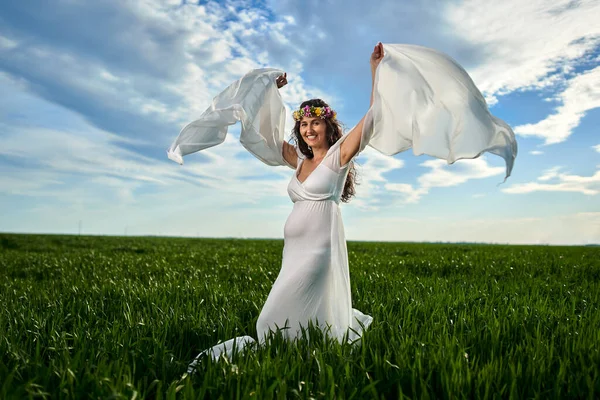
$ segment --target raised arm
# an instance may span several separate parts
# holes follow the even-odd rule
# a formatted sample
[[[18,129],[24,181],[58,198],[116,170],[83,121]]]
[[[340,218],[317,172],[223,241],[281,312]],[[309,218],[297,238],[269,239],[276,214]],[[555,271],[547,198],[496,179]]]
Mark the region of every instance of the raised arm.
[[[287,162],[289,164],[295,168],[297,168],[297,162],[298,158],[296,150],[296,148],[292,145],[285,141],[283,143],[283,149],[282,153],[284,158]]]
[[[348,134],[348,136],[340,146],[341,166],[345,165],[358,153],[360,146],[362,133],[366,116],[366,114],[353,129]],[[375,73],[378,66],[384,54],[383,46],[380,41],[375,47],[370,59],[372,82],[372,88],[369,107],[371,107],[373,103],[373,96]]]
[[[282,154],[287,163],[296,168],[297,166],[297,155],[295,147],[283,140]],[[287,73],[284,73],[284,75],[279,76],[276,80],[277,87],[280,89],[287,84]]]

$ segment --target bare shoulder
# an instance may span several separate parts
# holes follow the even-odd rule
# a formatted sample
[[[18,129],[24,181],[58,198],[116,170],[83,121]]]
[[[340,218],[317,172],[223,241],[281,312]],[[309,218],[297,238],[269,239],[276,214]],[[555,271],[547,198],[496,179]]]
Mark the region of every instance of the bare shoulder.
[[[287,162],[289,164],[295,168],[297,168],[297,156],[296,147],[284,141],[283,144],[283,156]]]

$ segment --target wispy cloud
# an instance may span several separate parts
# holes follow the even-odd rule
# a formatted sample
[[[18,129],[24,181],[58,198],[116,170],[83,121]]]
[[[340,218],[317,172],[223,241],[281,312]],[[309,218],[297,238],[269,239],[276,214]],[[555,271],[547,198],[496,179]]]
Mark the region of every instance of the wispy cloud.
[[[503,193],[522,194],[542,191],[543,192],[570,192],[579,193],[587,195],[597,195],[600,191],[600,170],[596,171],[592,176],[582,176],[559,172],[563,168],[557,166],[546,171],[538,178],[538,182],[531,182],[520,184],[515,184],[507,188],[503,189]]]
[[[381,202],[386,190],[385,186],[389,179],[386,175],[394,171],[404,167],[404,161],[399,159],[383,155],[372,148],[367,147],[361,154],[359,159],[360,164],[356,165],[358,187],[357,185],[357,196],[352,202],[353,205],[363,210],[377,210]]]
[[[127,197],[131,197],[131,191],[143,185],[170,185],[175,182],[191,184],[195,186],[216,189],[220,191],[236,193],[243,195],[242,202],[253,201],[281,193],[280,187],[285,181],[285,177],[280,174],[282,170],[264,166],[257,160],[245,158],[245,150],[234,138],[229,138],[218,150],[208,149],[203,153],[204,162],[192,162],[184,169],[167,160],[158,161],[119,146],[119,138],[112,134],[97,130],[85,132],[50,131],[38,128],[34,129],[21,128],[17,134],[0,137],[0,155],[32,161],[34,165],[18,166],[3,166],[11,169],[11,180],[18,176],[20,180],[27,181],[41,170],[43,175],[34,179],[36,185],[22,185],[21,194],[26,194],[26,188],[36,189],[29,194],[37,196],[44,194],[39,189],[43,187],[42,182],[47,182],[47,187],[64,181],[69,177],[78,176],[93,181],[96,185],[121,190],[125,187],[130,188]],[[3,190],[12,192],[15,185],[3,185]],[[260,181],[261,191],[251,190]],[[52,190],[47,193],[53,195],[57,193]]]
[[[494,167],[489,165],[484,157],[472,160],[462,160],[456,163],[452,166],[449,166],[446,161],[437,159],[426,161],[420,165],[431,169],[430,171],[418,177],[416,187],[410,184],[400,183],[389,183],[385,185],[385,189],[395,192],[401,193],[404,197],[404,203],[417,203],[422,197],[430,192],[432,188],[450,187],[459,185],[473,179],[481,179],[503,174],[504,170],[503,167]]]
[[[449,4],[446,12],[456,34],[475,46],[479,47],[485,56],[480,64],[469,70],[479,88],[483,91],[490,103],[494,104],[499,96],[519,90],[540,89],[561,84],[564,80],[566,73],[572,72],[574,67],[587,60],[583,57],[595,49],[600,42],[600,28],[596,20],[600,10],[600,3],[593,0],[581,1],[561,0],[549,2],[544,0],[535,0],[524,2],[517,0],[498,2],[487,0],[471,0]]]
[[[467,41],[479,47],[485,55],[481,62],[469,71],[491,105],[495,104],[499,97],[516,91],[541,90],[553,92],[552,99],[560,104],[552,114],[537,122],[527,123],[514,128],[516,134],[526,137],[539,137],[547,145],[563,142],[570,136],[588,111],[600,106],[600,68],[596,67],[595,52],[600,44],[600,26],[596,20],[600,10],[600,3],[593,0],[581,1],[561,0],[549,2],[544,0],[495,2],[487,0],[470,0],[451,4],[446,11],[457,33]]]
[[[559,171],[564,167],[560,166],[556,166],[547,170],[539,177],[538,178],[539,181],[548,181],[552,179],[557,178],[559,175]]]
[[[61,2],[48,6],[41,4],[34,11],[24,3],[3,3],[0,7],[3,16],[0,31],[0,68],[27,83],[28,89],[50,101],[78,112],[99,128],[123,136],[150,139],[164,148],[181,125],[190,121],[206,108],[216,93],[251,69],[264,66],[281,67],[280,61],[287,60],[292,67],[301,70],[303,66],[297,60],[297,48],[289,45],[286,30],[290,22],[289,18],[270,18],[265,11],[229,4],[209,3],[201,5],[183,3],[179,5],[150,0],[134,3],[126,3],[111,0],[103,2],[81,3]],[[294,92],[308,96],[312,95],[299,78],[294,84]]]
[[[573,77],[566,82],[566,89],[556,97],[561,104],[554,113],[537,123],[521,125],[515,128],[515,132],[523,136],[534,136],[539,137],[545,140],[545,144],[555,144],[565,141],[579,124],[581,120],[587,111],[600,107],[600,66]]]

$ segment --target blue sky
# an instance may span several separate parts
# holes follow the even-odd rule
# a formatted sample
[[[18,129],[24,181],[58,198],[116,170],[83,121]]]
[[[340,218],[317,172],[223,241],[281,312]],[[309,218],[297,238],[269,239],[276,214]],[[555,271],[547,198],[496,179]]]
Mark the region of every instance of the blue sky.
[[[446,52],[464,66],[484,95],[493,114],[509,123],[517,134],[519,153],[511,177],[503,185],[504,160],[491,155],[450,165],[427,156],[415,157],[410,151],[388,158],[369,148],[359,157],[357,197],[342,207],[347,239],[358,240],[575,244],[600,243],[600,27],[594,19],[600,12],[600,2],[588,1],[382,1],[368,8],[363,1],[253,1],[199,2],[164,0],[90,2],[59,0],[48,4],[27,0],[0,4],[0,232],[78,233],[80,220],[84,234],[282,238],[285,220],[292,206],[285,189],[293,172],[285,167],[268,167],[247,154],[237,140],[239,129],[233,128],[224,144],[187,157],[183,167],[167,159],[166,150],[185,124],[199,116],[218,92],[252,68],[273,67],[287,70],[289,83],[281,92],[289,112],[305,99],[321,97],[331,104],[347,127],[351,127],[367,112],[370,90],[369,55],[376,42],[420,44]]]

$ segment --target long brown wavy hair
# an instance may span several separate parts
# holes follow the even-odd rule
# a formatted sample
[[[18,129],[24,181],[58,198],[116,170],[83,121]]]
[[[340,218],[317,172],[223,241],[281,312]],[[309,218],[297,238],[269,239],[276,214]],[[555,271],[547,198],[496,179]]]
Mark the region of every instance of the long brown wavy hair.
[[[348,166],[349,170],[341,197],[341,201],[347,203],[355,195],[356,173],[353,160]],[[326,123],[326,139],[329,146],[330,147],[342,137],[342,128],[337,119],[326,118],[322,120]],[[300,121],[296,121],[293,129],[293,133],[299,149],[304,156],[310,159],[314,157],[312,150],[305,142],[300,133]],[[312,99],[302,103],[300,108],[304,108],[306,106],[313,107],[330,107],[327,103],[320,99]]]

